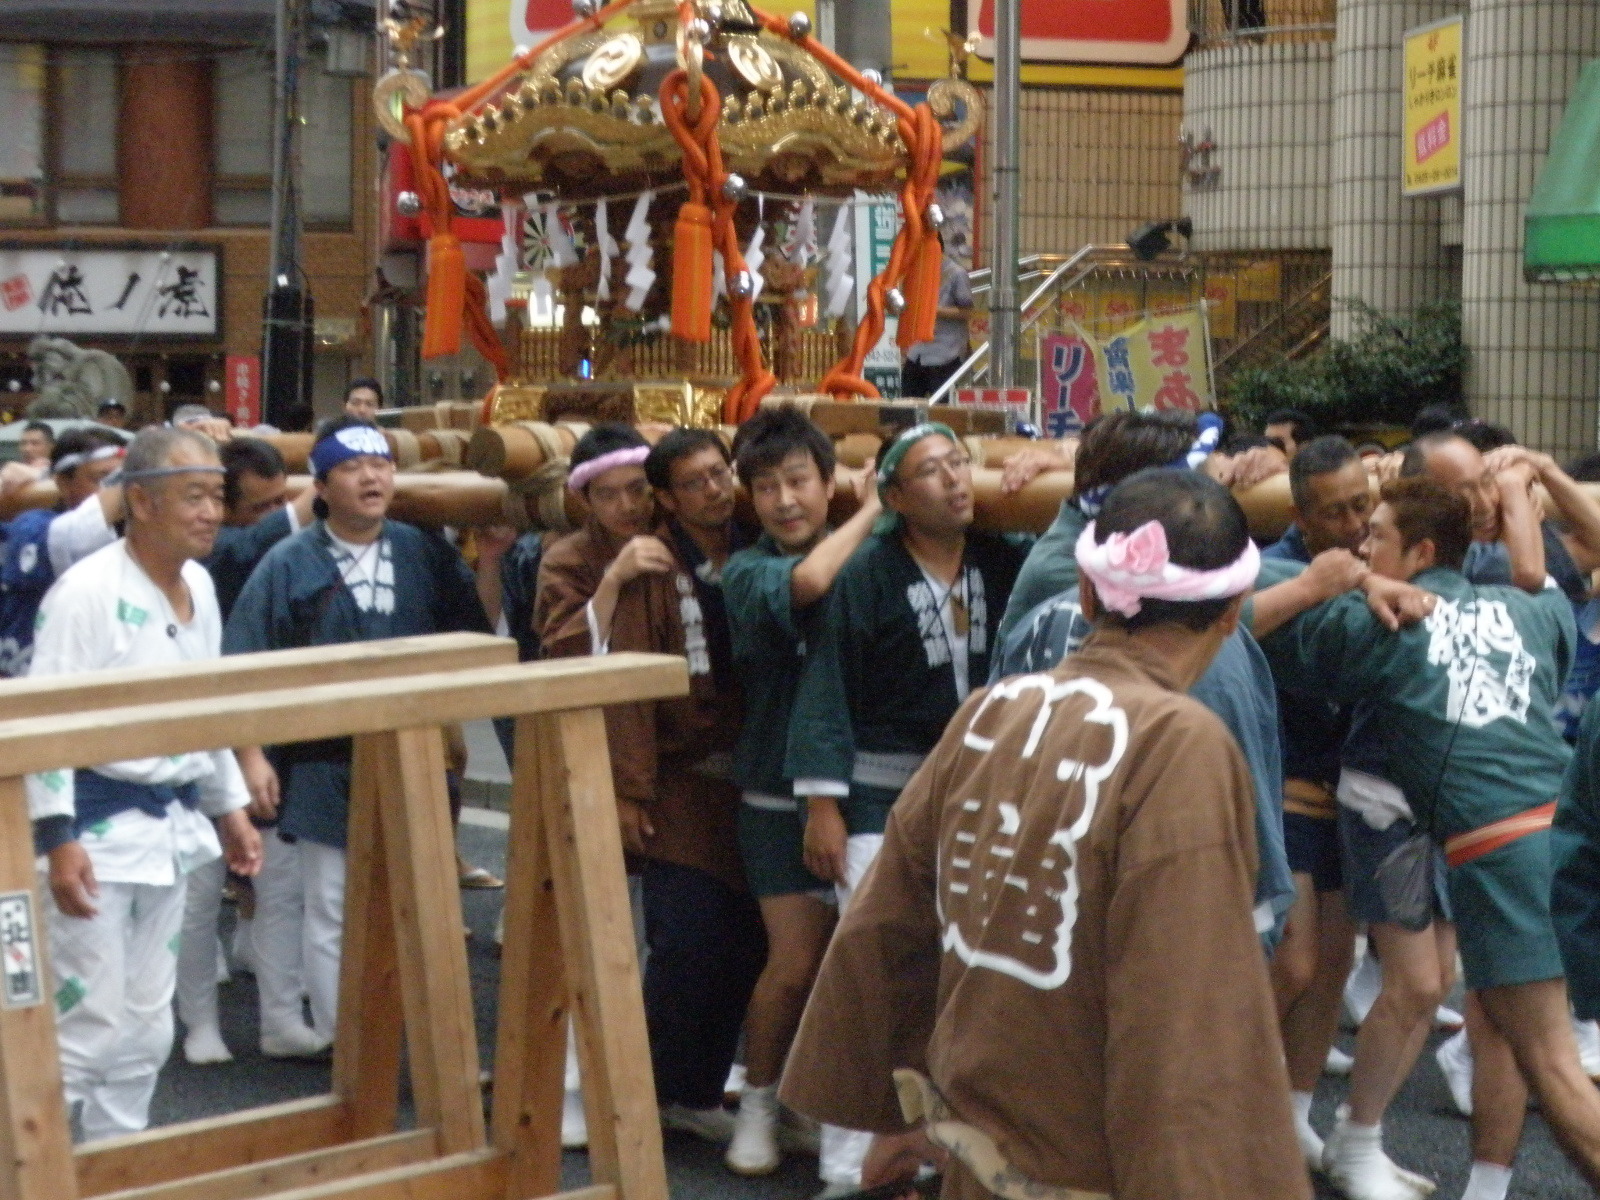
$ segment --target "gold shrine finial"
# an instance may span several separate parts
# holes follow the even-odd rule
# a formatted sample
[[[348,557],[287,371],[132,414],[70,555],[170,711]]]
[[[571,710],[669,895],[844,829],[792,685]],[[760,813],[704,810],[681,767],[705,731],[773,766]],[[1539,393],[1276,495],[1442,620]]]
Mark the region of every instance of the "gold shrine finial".
[[[383,20],[383,27],[391,47],[395,68],[405,70],[412,66],[411,57],[419,43],[437,41],[445,35],[444,24],[434,24],[430,15],[425,13],[412,13],[411,7],[403,0],[397,0],[390,7],[390,15]]]

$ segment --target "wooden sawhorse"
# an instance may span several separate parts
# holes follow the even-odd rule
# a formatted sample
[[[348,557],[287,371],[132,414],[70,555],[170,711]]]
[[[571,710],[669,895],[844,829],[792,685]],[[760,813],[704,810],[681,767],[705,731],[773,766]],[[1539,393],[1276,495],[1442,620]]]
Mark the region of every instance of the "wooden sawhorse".
[[[584,1073],[594,1184],[572,1200],[666,1200],[665,1176],[602,708],[685,693],[688,675],[682,658],[630,654],[517,666],[511,643],[470,634],[243,656],[162,674],[135,671],[27,681],[0,691],[0,930],[7,967],[0,993],[0,1200],[246,1200],[530,1200],[559,1190],[559,1131],[568,1015],[574,1019]],[[23,774],[226,745],[269,744],[347,735],[355,738],[339,1023],[330,1095],[158,1129],[72,1151],[66,1123]],[[493,1111],[485,1128],[440,726],[507,714],[518,722]],[[395,1130],[403,1040],[419,1128]]]

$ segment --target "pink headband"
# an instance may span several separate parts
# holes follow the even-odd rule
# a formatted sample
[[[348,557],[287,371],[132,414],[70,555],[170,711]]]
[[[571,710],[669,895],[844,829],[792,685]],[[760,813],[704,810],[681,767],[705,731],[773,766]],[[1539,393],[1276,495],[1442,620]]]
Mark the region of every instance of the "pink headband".
[[[604,472],[619,467],[643,464],[649,453],[649,446],[639,446],[612,451],[589,460],[571,469],[566,483],[570,491],[579,492],[593,479]]]
[[[1095,542],[1095,524],[1091,521],[1077,540],[1075,554],[1080,572],[1089,578],[1102,605],[1129,618],[1139,613],[1142,600],[1197,601],[1230,598],[1253,588],[1261,561],[1255,544],[1248,541],[1244,552],[1230,565],[1210,570],[1198,570],[1171,563],[1164,527],[1153,519],[1129,534],[1112,533],[1102,545]]]

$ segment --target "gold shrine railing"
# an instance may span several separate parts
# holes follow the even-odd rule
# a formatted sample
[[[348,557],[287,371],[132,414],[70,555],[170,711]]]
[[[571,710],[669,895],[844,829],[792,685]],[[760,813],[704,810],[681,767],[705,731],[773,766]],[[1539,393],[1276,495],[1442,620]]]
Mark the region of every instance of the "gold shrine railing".
[[[530,383],[565,381],[579,376],[571,365],[572,359],[587,359],[594,381],[673,381],[686,379],[732,383],[740,374],[729,329],[713,329],[710,341],[703,344],[683,343],[664,332],[612,343],[589,326],[575,346],[567,344],[571,334],[560,328],[524,328],[513,368],[517,379]],[[824,329],[802,329],[794,336],[791,353],[776,353],[774,332],[767,328],[762,335],[763,354],[785,384],[804,388],[817,384],[838,359],[841,347],[835,334]]]

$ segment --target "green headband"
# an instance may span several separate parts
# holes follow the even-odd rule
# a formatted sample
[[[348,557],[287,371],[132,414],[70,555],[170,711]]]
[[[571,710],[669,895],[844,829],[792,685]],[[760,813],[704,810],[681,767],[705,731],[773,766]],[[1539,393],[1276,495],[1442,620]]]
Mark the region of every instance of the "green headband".
[[[877,489],[881,499],[894,478],[900,464],[913,446],[929,436],[943,436],[959,447],[960,440],[950,427],[938,422],[924,422],[912,426],[902,432],[882,451],[877,468]],[[874,532],[881,534],[891,532],[900,525],[899,515],[886,509],[874,524]]]

